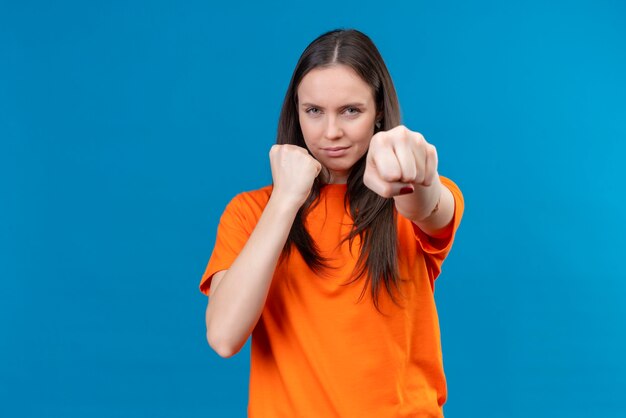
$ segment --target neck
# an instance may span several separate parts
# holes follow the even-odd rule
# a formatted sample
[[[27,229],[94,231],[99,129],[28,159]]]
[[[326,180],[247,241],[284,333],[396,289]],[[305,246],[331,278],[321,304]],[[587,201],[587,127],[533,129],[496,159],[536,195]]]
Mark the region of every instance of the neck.
[[[347,184],[348,174],[350,173],[339,173],[331,171],[327,169],[326,168],[323,172],[323,177],[322,177],[325,184]]]

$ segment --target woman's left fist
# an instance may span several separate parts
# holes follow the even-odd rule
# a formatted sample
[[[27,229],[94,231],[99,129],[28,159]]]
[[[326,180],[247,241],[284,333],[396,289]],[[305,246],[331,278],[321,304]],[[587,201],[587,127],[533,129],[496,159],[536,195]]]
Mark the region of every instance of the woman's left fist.
[[[366,159],[366,166],[363,181],[366,186],[381,196],[387,198],[410,192],[417,186],[430,186],[438,177],[437,166],[438,162],[436,148],[427,142],[420,133],[412,131],[401,125],[387,131],[382,131],[377,133],[372,137]]]

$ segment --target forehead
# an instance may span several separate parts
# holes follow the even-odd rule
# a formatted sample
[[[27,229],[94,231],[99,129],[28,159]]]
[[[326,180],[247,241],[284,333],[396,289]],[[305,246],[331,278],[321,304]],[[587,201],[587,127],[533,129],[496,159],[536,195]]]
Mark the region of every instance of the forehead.
[[[322,106],[340,106],[345,103],[360,102],[367,104],[373,103],[373,95],[371,87],[350,67],[343,65],[335,65],[328,67],[319,67],[310,71],[304,76],[299,85],[297,90],[299,103],[313,103]]]

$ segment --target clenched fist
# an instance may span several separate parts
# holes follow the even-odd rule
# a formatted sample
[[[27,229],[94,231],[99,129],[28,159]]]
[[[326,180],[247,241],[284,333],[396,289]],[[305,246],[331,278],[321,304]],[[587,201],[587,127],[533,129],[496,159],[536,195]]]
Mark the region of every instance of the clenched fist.
[[[286,144],[282,145],[273,145],[269,153],[274,187],[272,194],[289,201],[299,208],[305,202],[309,195],[314,181],[320,172],[322,167],[320,163],[308,153],[306,149],[295,145]]]
[[[435,147],[427,142],[421,134],[410,130],[403,126],[399,126],[387,131],[377,132],[372,138],[369,147],[363,181],[366,186],[381,196],[386,197],[391,197],[410,192],[418,186],[430,186],[438,178],[437,165],[437,153]]]

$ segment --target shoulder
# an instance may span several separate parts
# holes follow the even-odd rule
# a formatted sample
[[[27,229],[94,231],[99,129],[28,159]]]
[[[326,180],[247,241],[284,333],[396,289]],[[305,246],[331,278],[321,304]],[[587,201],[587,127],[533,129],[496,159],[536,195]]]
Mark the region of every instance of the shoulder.
[[[241,192],[233,197],[227,205],[221,218],[230,217],[234,217],[253,222],[259,219],[269,200],[273,188],[272,184],[259,189]]]
[[[268,185],[259,189],[247,191],[242,192],[233,197],[229,205],[247,206],[253,208],[255,207],[263,209],[267,204],[271,195],[273,187],[272,185]]]

